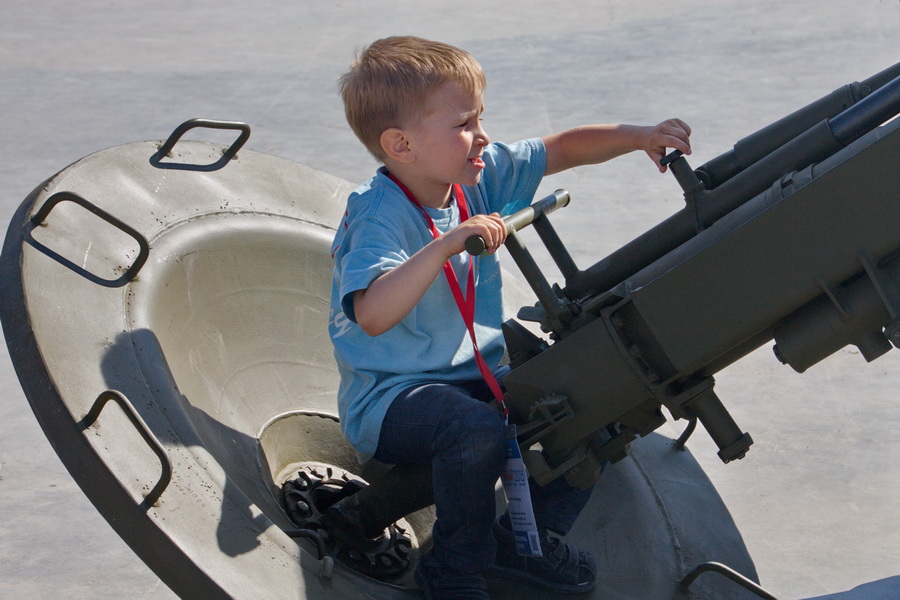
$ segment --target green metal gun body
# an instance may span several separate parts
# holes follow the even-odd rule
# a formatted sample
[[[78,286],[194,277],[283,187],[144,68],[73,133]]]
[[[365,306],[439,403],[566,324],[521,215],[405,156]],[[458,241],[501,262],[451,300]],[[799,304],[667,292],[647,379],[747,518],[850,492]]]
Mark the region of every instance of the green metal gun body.
[[[511,320],[504,328],[514,370],[503,379],[514,416],[520,421],[520,437],[531,474],[542,484],[564,474],[573,485],[587,486],[598,476],[602,463],[623,458],[630,442],[664,424],[663,405],[677,418],[699,419],[720,448],[719,456],[726,462],[743,457],[753,440],[737,426],[713,390],[715,373],[773,339],[778,358],[800,372],[848,344],[855,344],[867,360],[874,360],[900,341],[900,119],[890,120],[900,112],[900,63],[860,83],[850,84],[739,142],[734,149],[693,171],[683,157],[673,157],[670,167],[684,190],[686,205],[681,211],[585,271],[576,269],[556,236],[541,235],[552,256],[560,255],[566,285],[550,288],[517,236],[508,248],[542,302],[519,312],[519,319],[539,321],[550,343]],[[548,289],[555,289],[555,297],[546,301]]]

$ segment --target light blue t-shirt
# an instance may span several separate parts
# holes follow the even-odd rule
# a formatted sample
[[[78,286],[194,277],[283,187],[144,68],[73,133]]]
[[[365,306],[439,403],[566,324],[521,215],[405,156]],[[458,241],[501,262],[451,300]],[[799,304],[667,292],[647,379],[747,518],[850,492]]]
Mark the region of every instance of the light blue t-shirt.
[[[402,321],[380,336],[368,336],[354,321],[352,298],[355,291],[365,289],[379,275],[401,264],[434,239],[422,215],[381,167],[375,176],[356,189],[348,198],[347,209],[331,247],[335,264],[332,287],[329,329],[341,378],[338,406],[343,435],[366,461],[376,451],[383,417],[394,398],[406,388],[426,383],[480,379],[470,338],[445,276],[441,273],[416,306]],[[479,185],[463,188],[470,215],[491,213],[510,214],[530,204],[546,169],[545,147],[539,138],[508,145],[499,143],[487,145],[483,154],[485,165]],[[450,260],[465,291],[468,260],[474,260],[476,288],[475,332],[481,352],[490,368],[496,369],[505,349],[500,329],[503,319],[500,269],[497,255],[484,255],[474,258],[463,252]],[[438,230],[443,233],[459,224],[459,209],[454,200],[447,209],[426,209]]]

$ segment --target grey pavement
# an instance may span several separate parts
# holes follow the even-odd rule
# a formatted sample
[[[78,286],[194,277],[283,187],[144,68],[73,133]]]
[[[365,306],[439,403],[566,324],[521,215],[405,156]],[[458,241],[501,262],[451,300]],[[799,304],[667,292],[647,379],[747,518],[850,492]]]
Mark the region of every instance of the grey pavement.
[[[84,155],[127,142],[165,138],[176,125],[192,116],[245,121],[254,128],[248,147],[303,163],[352,181],[367,179],[375,165],[345,125],[335,83],[357,46],[389,34],[413,34],[447,41],[472,51],[488,75],[486,129],[496,141],[538,136],[589,122],[654,122],[676,115],[693,125],[694,167],[729,149],[738,139],[846,83],[867,77],[900,59],[900,3],[890,0],[819,0],[732,2],[531,1],[481,3],[341,0],[336,2],[134,1],[4,0],[0,5],[0,112],[4,117],[0,157],[0,222],[7,224],[16,207],[39,183]],[[702,430],[693,437],[690,445],[729,507],[755,560],[763,585],[780,598],[854,600],[900,597],[900,405],[900,353],[893,352],[869,365],[853,350],[845,349],[800,376],[779,364],[765,347],[719,375],[719,395],[757,442],[745,460],[724,467]],[[66,473],[29,410],[4,345],[0,367],[0,529],[0,597],[38,599],[171,598],[175,597],[109,528]],[[580,168],[548,178],[541,190],[569,189],[574,203],[553,219],[581,267],[589,265],[678,210],[682,198],[672,177],[657,174],[645,156],[628,156],[602,166]]]

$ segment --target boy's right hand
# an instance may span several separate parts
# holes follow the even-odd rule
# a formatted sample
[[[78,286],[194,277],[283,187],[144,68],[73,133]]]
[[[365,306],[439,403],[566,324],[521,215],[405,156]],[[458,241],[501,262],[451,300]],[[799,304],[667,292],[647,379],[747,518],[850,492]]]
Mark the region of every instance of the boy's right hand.
[[[670,147],[681,151],[687,155],[691,155],[690,140],[691,128],[681,119],[673,118],[665,121],[653,127],[644,127],[644,138],[640,147],[645,151],[657,167],[661,173],[666,173],[667,167],[660,162]]]
[[[504,243],[507,236],[506,226],[498,212],[489,215],[478,214],[471,217],[458,226],[442,235],[439,239],[443,242],[448,253],[447,258],[465,251],[465,241],[472,236],[480,236],[485,243],[486,253],[492,254]]]

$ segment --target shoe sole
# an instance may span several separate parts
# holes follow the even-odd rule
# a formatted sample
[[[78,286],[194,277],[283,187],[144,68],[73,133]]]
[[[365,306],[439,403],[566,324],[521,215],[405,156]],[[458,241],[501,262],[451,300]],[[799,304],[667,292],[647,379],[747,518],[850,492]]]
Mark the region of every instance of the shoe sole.
[[[554,583],[524,571],[495,565],[485,574],[496,575],[507,579],[532,583],[540,587],[560,593],[571,594],[577,594],[589,591],[595,588],[597,583],[596,580],[580,584],[568,584]]]

